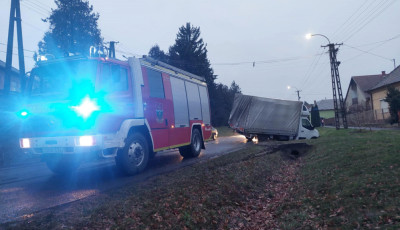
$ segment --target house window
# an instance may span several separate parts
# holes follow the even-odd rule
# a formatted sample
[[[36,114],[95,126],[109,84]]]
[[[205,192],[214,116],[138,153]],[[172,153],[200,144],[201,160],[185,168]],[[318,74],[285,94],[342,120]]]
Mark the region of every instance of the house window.
[[[383,112],[385,113],[389,112],[389,104],[385,101],[383,100],[385,99],[381,99],[380,101],[380,105]]]

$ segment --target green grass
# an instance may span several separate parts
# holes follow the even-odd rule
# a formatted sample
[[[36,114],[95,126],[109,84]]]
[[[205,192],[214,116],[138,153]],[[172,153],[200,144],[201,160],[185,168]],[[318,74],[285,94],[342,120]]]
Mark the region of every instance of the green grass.
[[[10,223],[2,226],[6,228],[17,229],[83,228],[87,227],[91,229],[119,228],[124,229],[128,228],[141,229],[148,227],[152,229],[181,229],[185,228],[196,229],[215,229],[221,227],[225,228],[232,227],[237,222],[246,223],[246,218],[240,215],[234,218],[235,222],[231,224],[231,214],[247,203],[248,199],[256,198],[265,192],[265,180],[283,164],[280,154],[263,155],[261,156],[255,155],[265,151],[263,146],[253,146],[248,149],[222,156],[206,163],[189,166],[168,174],[155,177],[145,182],[111,191],[89,199],[75,202],[71,204],[37,213],[25,221]]]
[[[358,228],[372,228],[376,227],[389,228],[400,228],[400,133],[396,131],[365,131],[325,129],[320,129],[321,138],[311,141],[315,148],[303,159],[305,163],[300,172],[302,182],[295,197],[293,202],[287,202],[281,209],[281,218],[284,228],[304,228],[309,225],[314,228],[320,227],[353,229]]]
[[[265,155],[268,145],[251,146],[244,150],[226,155],[207,162],[183,168],[171,173],[155,177],[141,183],[131,185],[76,202],[37,213],[23,221],[0,225],[0,228],[27,229],[73,228],[118,229],[132,228],[137,229],[217,229],[242,228],[251,229],[270,228],[291,229],[368,229],[372,228],[393,229],[400,229],[400,132],[392,131],[375,131],[339,130],[324,128],[320,130],[321,137],[315,140],[304,141],[314,146],[309,152],[298,160],[292,160],[279,152]],[[274,142],[273,144],[285,144],[289,142]]]

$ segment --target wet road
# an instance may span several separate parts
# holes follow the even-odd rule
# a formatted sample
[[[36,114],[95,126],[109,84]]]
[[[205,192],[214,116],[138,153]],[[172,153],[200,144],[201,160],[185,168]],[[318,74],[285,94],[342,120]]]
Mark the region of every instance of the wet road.
[[[116,188],[128,184],[137,183],[154,176],[173,171],[180,168],[211,159],[236,150],[243,148],[253,143],[246,143],[244,136],[233,136],[231,137],[221,137],[214,141],[206,143],[206,150],[203,150],[199,157],[194,159],[183,159],[177,150],[171,150],[162,152],[157,154],[154,159],[150,161],[148,168],[141,174],[130,177],[125,176],[120,173],[115,166],[114,159],[107,159],[83,164],[79,169],[76,175],[69,178],[61,178],[55,175],[48,170],[45,163],[37,162],[9,167],[0,168],[0,223],[8,222],[40,210],[75,201],[90,196],[94,195],[112,188]]]

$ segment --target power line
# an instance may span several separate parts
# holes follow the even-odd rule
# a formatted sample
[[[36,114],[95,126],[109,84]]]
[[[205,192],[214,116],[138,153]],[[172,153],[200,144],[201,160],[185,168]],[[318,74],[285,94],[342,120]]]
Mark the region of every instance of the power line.
[[[346,34],[346,33],[353,25],[353,24],[357,23],[357,21],[369,8],[373,5],[374,1],[370,1],[370,4],[366,6],[366,8],[361,12],[357,14],[357,12],[353,15],[355,15],[355,17],[350,17],[355,19],[351,20],[346,21],[349,23],[344,26],[343,26],[341,31],[339,33],[339,38],[341,34]],[[363,7],[365,5],[364,3]],[[385,0],[381,0],[383,1]],[[338,40],[337,38],[336,40]],[[339,29],[340,31],[340,28]]]
[[[302,88],[304,88],[304,87],[310,78],[317,65],[318,65],[320,60],[322,56],[325,52],[321,52],[317,60],[317,55],[314,59],[313,62],[310,66],[307,72],[306,73],[305,77],[306,79],[303,83]]]
[[[46,15],[46,13],[36,7],[36,8],[31,5],[27,4],[27,2],[21,2],[21,5],[26,7],[29,10],[38,14],[42,16],[46,17],[49,15]]]
[[[256,64],[266,64],[277,63],[293,61],[304,59],[307,59],[314,56],[318,56],[320,54],[314,54],[316,55],[308,56],[292,57],[276,59],[265,60],[257,61],[250,61],[234,62],[216,63],[210,63],[213,65],[227,65],[231,66],[240,65],[246,65],[250,64],[254,66],[255,68]]]
[[[35,51],[30,50],[26,49],[22,49],[25,51],[35,53]],[[0,42],[0,46],[1,45],[7,46],[7,44],[3,43]],[[19,48],[15,46],[14,46],[14,48]]]
[[[390,41],[394,40],[395,39],[399,36],[400,38],[400,35],[396,36],[390,39],[384,41],[380,44],[376,46],[371,48],[372,49],[370,49],[365,52],[369,52],[385,44]],[[365,53],[360,53],[362,54],[359,54],[350,58],[345,60],[345,62],[352,60],[364,54]]]
[[[51,9],[51,7],[45,3],[40,0],[32,0],[43,6],[49,9]]]
[[[46,33],[47,32],[42,29],[38,27],[26,22],[26,21],[21,20],[21,22],[25,25],[30,26],[30,27],[42,32]]]
[[[366,26],[370,23],[376,18],[380,15],[393,4],[396,0],[392,0],[391,2],[388,2],[388,4],[378,12],[374,15],[371,17],[365,22],[360,27],[347,37],[343,40],[345,41],[348,41],[350,39],[359,32]]]
[[[24,57],[29,58],[33,58],[33,56],[25,56],[24,54]],[[8,52],[4,51],[0,50],[1,53],[6,53]],[[15,56],[17,56],[19,55],[15,53],[11,53]]]
[[[343,44],[344,46],[357,50],[361,52],[375,56],[386,60],[392,61],[394,59],[390,59],[377,54],[371,53],[372,52],[362,50],[356,47],[351,46],[346,44]]]
[[[400,38],[400,34],[397,35],[391,38],[384,40],[373,42],[357,46],[355,47],[361,47],[368,46],[380,43],[386,43],[390,41],[394,40],[398,38]]]
[[[29,3],[34,5],[46,12],[50,14],[51,12],[50,13],[49,8],[45,7],[44,8],[42,4],[37,4],[41,2],[26,1],[24,2],[29,2]]]
[[[367,1],[366,1],[353,13],[352,13],[350,17],[340,26],[339,27],[332,35],[333,36],[342,28],[344,28],[342,27],[346,25],[346,23],[347,23],[355,16],[360,9],[362,9],[363,6],[367,3],[369,2]]]

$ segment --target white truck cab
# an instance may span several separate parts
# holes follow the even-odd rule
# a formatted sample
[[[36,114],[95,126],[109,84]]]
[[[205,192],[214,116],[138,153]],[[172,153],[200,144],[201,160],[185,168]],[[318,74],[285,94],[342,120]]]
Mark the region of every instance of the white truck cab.
[[[298,135],[296,139],[311,139],[318,138],[319,136],[319,132],[313,127],[308,118],[310,114],[310,113],[305,105],[303,104],[302,110],[300,118]]]

